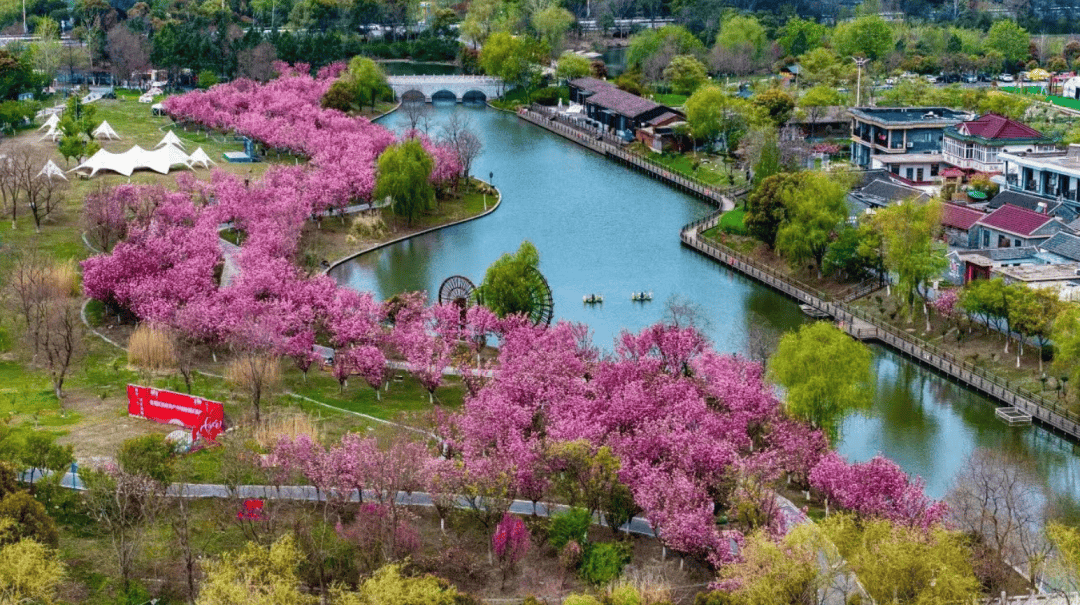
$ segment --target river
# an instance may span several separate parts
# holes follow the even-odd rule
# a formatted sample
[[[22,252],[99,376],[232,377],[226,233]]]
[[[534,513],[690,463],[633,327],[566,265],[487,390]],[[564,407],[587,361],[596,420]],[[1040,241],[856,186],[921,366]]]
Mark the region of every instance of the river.
[[[553,289],[556,318],[589,324],[597,344],[609,349],[620,330],[638,330],[662,318],[666,301],[673,296],[697,306],[707,323],[704,330],[718,351],[746,354],[756,325],[779,332],[793,329],[806,320],[794,302],[716,264],[680,244],[679,227],[712,211],[711,207],[511,115],[486,108],[440,105],[435,109],[432,136],[451,112],[465,112],[485,146],[472,172],[487,179],[489,173],[504,196],[502,207],[488,217],[415,238],[374,252],[335,268],[331,275],[341,283],[385,297],[407,290],[425,290],[434,297],[443,279],[460,273],[479,283],[487,266],[503,253],[515,251],[524,238],[533,242],[541,253],[541,270]],[[943,497],[971,451],[977,447],[1007,448],[1033,463],[1068,510],[1080,499],[1080,461],[1072,443],[1038,427],[1009,427],[994,418],[994,406],[985,398],[876,345],[873,366],[878,383],[873,407],[867,416],[847,419],[838,451],[850,460],[867,460],[879,452],[899,463],[908,473],[924,477],[929,495]],[[630,301],[631,291],[651,290],[655,297],[649,304]],[[592,293],[604,294],[603,305],[583,306],[581,296]],[[393,130],[402,130],[404,117],[393,113],[382,122]]]

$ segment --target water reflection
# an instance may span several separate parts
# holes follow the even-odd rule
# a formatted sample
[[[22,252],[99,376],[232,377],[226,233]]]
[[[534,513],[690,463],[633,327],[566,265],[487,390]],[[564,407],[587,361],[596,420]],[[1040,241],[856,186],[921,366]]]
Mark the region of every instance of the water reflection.
[[[734,273],[679,244],[679,227],[712,211],[703,204],[503,112],[452,105],[436,108],[431,133],[453,112],[466,113],[486,148],[474,164],[475,175],[494,173],[494,182],[505,195],[503,207],[488,217],[382,249],[336,269],[332,275],[342,283],[386,297],[407,289],[422,289],[433,295],[444,278],[459,273],[479,283],[487,266],[502,253],[515,250],[523,239],[530,239],[541,251],[541,269],[553,288],[556,317],[589,324],[598,345],[607,349],[621,329],[636,331],[663,317],[663,302],[675,294],[699,306],[710,325],[707,333],[718,351],[747,353],[752,325],[783,331],[793,329],[806,320],[793,302]],[[869,417],[852,417],[844,423],[838,450],[851,460],[868,460],[879,452],[897,461],[907,472],[924,477],[930,495],[941,498],[972,451],[977,447],[1004,448],[1032,461],[1055,492],[1066,499],[1066,508],[1080,508],[1080,463],[1072,445],[1037,427],[1007,427],[994,418],[994,406],[982,397],[881,347],[873,347],[877,392]],[[630,302],[629,294],[636,290],[653,290],[654,302],[645,304]],[[583,294],[604,294],[605,303],[593,306],[581,304]],[[397,114],[388,116],[386,126],[399,130],[405,120]]]

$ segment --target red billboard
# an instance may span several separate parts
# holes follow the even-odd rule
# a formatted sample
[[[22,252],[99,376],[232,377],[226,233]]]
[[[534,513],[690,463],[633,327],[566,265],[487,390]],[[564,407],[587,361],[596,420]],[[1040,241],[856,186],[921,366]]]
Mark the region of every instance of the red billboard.
[[[222,403],[156,388],[128,385],[129,415],[149,419],[162,423],[178,425],[192,429],[192,440],[203,438],[209,441],[214,441],[223,428],[224,415]]]

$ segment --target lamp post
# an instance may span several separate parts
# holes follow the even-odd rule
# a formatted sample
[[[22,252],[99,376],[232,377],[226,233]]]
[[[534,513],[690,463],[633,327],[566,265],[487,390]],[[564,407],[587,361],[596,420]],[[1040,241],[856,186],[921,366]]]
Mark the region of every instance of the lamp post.
[[[493,172],[489,171],[489,184],[493,189]],[[486,193],[486,189],[485,188],[484,199],[484,210],[487,211]]]
[[[861,75],[862,69],[870,60],[864,57],[854,57],[853,59],[858,68],[857,77],[857,94],[856,107],[861,106]]]

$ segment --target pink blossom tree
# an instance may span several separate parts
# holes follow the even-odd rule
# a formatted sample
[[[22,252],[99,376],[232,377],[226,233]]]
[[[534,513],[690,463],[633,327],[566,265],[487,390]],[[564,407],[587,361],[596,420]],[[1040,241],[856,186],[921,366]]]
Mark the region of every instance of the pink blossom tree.
[[[492,538],[492,547],[499,561],[502,572],[502,589],[505,589],[505,583],[508,575],[512,573],[517,564],[527,553],[530,541],[530,534],[524,522],[517,516],[506,513],[496,528]]]

